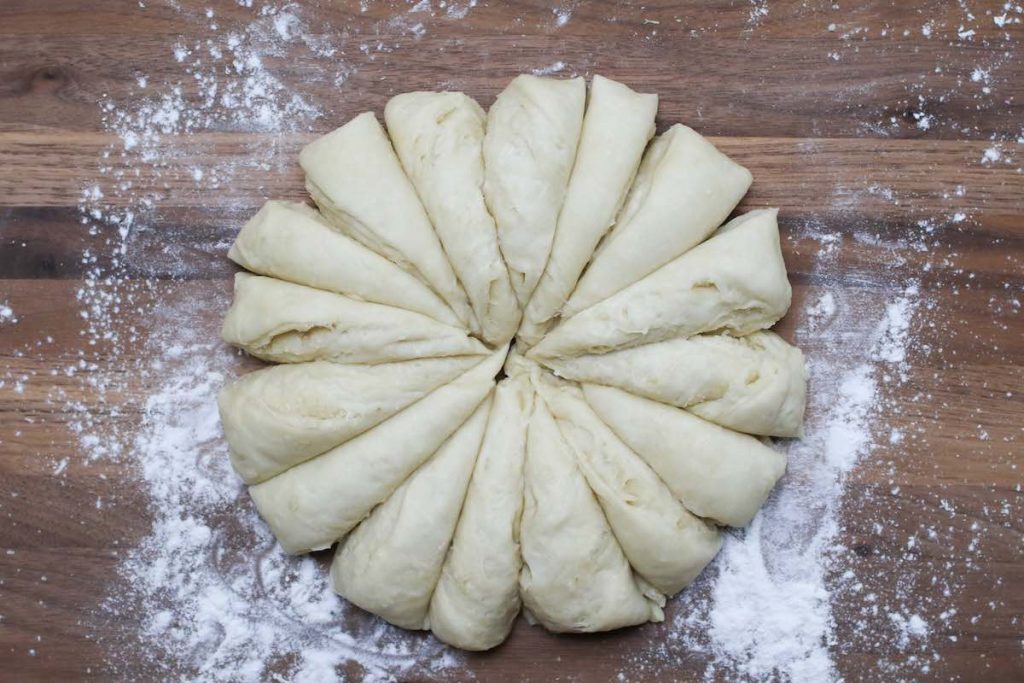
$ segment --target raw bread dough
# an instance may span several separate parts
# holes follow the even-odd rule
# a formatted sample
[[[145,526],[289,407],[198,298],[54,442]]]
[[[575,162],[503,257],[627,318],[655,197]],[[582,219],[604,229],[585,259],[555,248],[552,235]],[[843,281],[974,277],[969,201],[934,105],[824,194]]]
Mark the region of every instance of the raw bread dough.
[[[415,92],[398,95],[389,101],[384,111],[387,127],[402,165],[419,194],[468,297],[479,324],[483,339],[492,344],[502,344],[513,336],[520,319],[520,312],[498,244],[496,225],[485,204],[483,193],[484,174],[482,149],[484,134],[485,114],[476,102],[460,92]]]
[[[752,519],[786,468],[786,457],[752,437],[715,425],[678,408],[637,396],[615,388],[584,384],[583,391],[587,401],[604,423],[655,471],[679,500],[693,513],[725,525],[744,526]]]
[[[497,387],[483,442],[452,544],[430,604],[429,624],[435,635],[444,642],[467,650],[485,650],[496,646],[506,639],[520,608],[518,577],[522,566],[519,542],[519,526],[523,503],[523,471],[527,427],[533,399],[532,388],[524,381],[505,379]]]
[[[393,143],[371,112],[306,146],[299,159],[320,213],[303,204],[270,200],[243,228],[228,256],[257,275],[238,274],[223,338],[262,359],[290,364],[258,371],[224,388],[218,400],[233,465],[249,487],[254,503],[286,553],[303,553],[339,544],[331,571],[334,589],[354,603],[405,629],[431,629],[440,640],[471,651],[496,647],[508,636],[518,612],[554,631],[594,632],[663,619],[664,599],[692,581],[720,548],[721,534],[714,524],[748,524],[785,469],[785,457],[749,434],[798,435],[806,400],[806,374],[801,353],[765,329],[785,313],[792,297],[781,253],[775,210],[752,211],[713,232],[749,188],[750,174],[690,128],[675,125],[650,145],[658,99],[597,75],[588,99],[583,79],[558,80],[523,75],[507,86],[487,114],[463,93],[409,93],[392,98],[384,112]]]
[[[394,306],[418,312],[450,325],[463,325],[445,302],[425,284],[384,257],[336,230],[315,210],[305,204],[270,200],[243,227],[227,256],[241,266],[252,272],[377,303]]]
[[[558,221],[547,265],[526,307],[518,337],[527,347],[536,344],[549,328],[570,295],[599,241],[613,223],[639,166],[644,148],[654,133],[658,95],[636,93],[624,85],[596,75],[592,83],[575,162]]]
[[[259,483],[345,442],[390,417],[430,392],[465,372],[481,360],[478,356],[462,356],[424,359],[373,365],[349,365],[321,361],[275,366],[252,372],[223,388],[218,397],[220,416],[234,469],[247,485]]]
[[[463,501],[480,447],[491,404],[490,398],[484,400],[469,419],[411,476],[340,544],[334,558],[331,574],[334,590],[354,604],[382,617],[388,622],[407,629],[429,629],[427,615],[432,596],[463,505]]]
[[[606,353],[613,350],[672,338],[716,331],[742,336],[770,326],[784,315],[790,304],[791,292],[781,251],[775,209],[765,209],[744,214],[724,226],[710,239],[639,281],[560,324],[528,353],[538,360],[592,353]]]
[[[563,435],[575,454],[577,464],[597,498],[617,540],[634,570],[649,584],[662,594],[671,596],[693,581],[722,547],[718,530],[690,513],[643,460],[618,438],[585,402],[579,389],[564,382],[543,381],[538,385],[540,393],[551,410]]]
[[[358,240],[421,279],[446,301],[465,326],[475,322],[465,293],[462,289],[410,181],[406,176],[383,129],[371,111],[357,116],[345,125],[307,145],[300,154],[299,161],[306,175],[306,188],[326,218],[348,235]]]
[[[657,600],[645,596],[586,481],[576,465],[574,456],[544,402],[536,400],[528,431],[525,471],[525,500],[520,532],[523,564],[520,580],[520,592],[525,606],[534,619],[550,630],[558,632],[595,632],[664,619]]]
[[[558,217],[574,162],[582,124],[586,95],[585,79],[579,77],[567,80],[526,75],[517,76],[498,97],[489,110],[483,148],[485,167],[484,196],[497,225],[499,243],[520,307],[528,301],[547,263]]]
[[[474,368],[372,429],[338,447],[249,489],[257,508],[286,552],[297,553],[326,548],[344,536],[396,489],[453,434],[490,392],[508,349],[502,347]]]
[[[238,273],[235,278],[234,301],[225,318],[222,333],[225,342],[241,347],[254,356],[270,361],[290,363],[322,359],[350,363],[380,363],[428,357],[484,354],[488,350],[478,341],[468,336],[465,330],[444,324],[421,314],[399,308],[360,301],[340,295],[265,277]]]
[[[723,222],[749,189],[752,179],[750,172],[719,151],[705,138],[683,124],[676,124],[653,141],[645,154],[636,178],[613,228],[604,239],[562,311],[562,317],[567,318],[634,283],[703,241]]]
[[[682,337],[602,354],[552,359],[546,362],[556,374],[567,379],[618,387],[638,395],[690,410],[703,418],[732,429],[758,435],[791,437],[800,435],[806,401],[807,375],[802,352],[771,332],[764,331],[739,338],[723,334]]]

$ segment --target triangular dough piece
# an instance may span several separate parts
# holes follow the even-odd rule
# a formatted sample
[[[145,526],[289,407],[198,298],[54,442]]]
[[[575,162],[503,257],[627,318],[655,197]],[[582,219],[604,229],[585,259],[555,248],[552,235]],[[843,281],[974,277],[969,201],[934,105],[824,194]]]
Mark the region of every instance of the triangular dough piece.
[[[703,241],[724,221],[746,193],[752,181],[752,173],[715,148],[713,144],[693,130],[681,124],[676,124],[654,140],[646,152],[636,177],[614,227],[604,239],[562,311],[562,317],[567,318],[634,283]]]
[[[443,384],[447,383],[479,362],[479,356],[461,356],[369,365],[348,365],[322,361],[270,367],[250,373],[223,388],[218,397],[221,421],[230,449],[231,461],[235,470],[247,484],[256,484],[343,443],[385,420]]]
[[[540,360],[591,353],[602,353],[621,348],[714,331],[724,331],[739,337],[771,326],[784,315],[790,304],[791,290],[781,252],[775,208],[746,213],[721,228],[715,236],[620,292],[564,321],[531,350],[530,355]]]
[[[753,518],[785,470],[786,460],[784,456],[753,437],[732,431],[706,421],[683,410],[633,395],[618,389],[593,385],[583,385],[586,400],[598,415],[630,448],[647,462],[680,501],[693,513],[725,525],[744,526]]]
[[[381,617],[390,623],[408,629],[428,629],[427,614],[433,593],[462,508],[467,487],[480,449],[491,401],[484,400],[470,418],[410,477],[338,546],[331,569],[332,584],[335,591],[354,604]]]
[[[567,379],[617,387],[638,395],[690,410],[703,418],[732,429],[758,435],[791,437],[800,435],[806,402],[807,376],[803,354],[772,332],[756,332],[740,338],[722,334],[677,338],[603,354],[546,360],[556,374]]]
[[[485,115],[479,104],[461,92],[414,92],[397,95],[385,107],[385,120],[396,151],[404,169],[418,193],[471,304],[484,339],[492,344],[502,344],[513,336],[521,313],[498,244],[496,226],[486,206],[483,195],[484,174],[482,148],[484,135]]]
[[[344,232],[413,274],[426,283],[447,302],[464,326],[475,323],[467,300],[415,190],[406,176],[382,127],[372,112],[364,112],[334,131],[310,143],[301,151],[299,162],[305,173],[307,190],[329,221]]]
[[[429,357],[485,354],[487,349],[463,329],[446,325],[424,315],[399,308],[360,301],[336,294],[261,276],[238,273],[235,278],[234,300],[225,318],[222,334],[225,341],[242,348],[254,356],[270,361],[288,363],[322,360],[349,363],[382,363]]]
[[[547,263],[558,218],[575,158],[585,109],[586,85],[582,77],[565,80],[523,74],[515,78],[498,96],[488,113],[483,149],[485,165],[484,195],[497,225],[499,243],[520,308],[526,305]]]
[[[495,375],[499,372],[507,350],[503,347],[469,371],[372,429],[336,448],[249,489],[257,508],[286,552],[297,553],[326,548],[349,532],[378,504],[382,502],[447,440],[470,415],[493,388]]]
[[[559,217],[547,265],[527,305],[518,337],[528,346],[537,343],[550,327],[570,295],[599,242],[613,223],[636,173],[645,147],[654,133],[658,95],[636,93],[624,85],[600,76],[594,75],[575,162]]]
[[[468,650],[485,650],[497,646],[508,636],[520,607],[518,579],[522,564],[519,540],[519,526],[523,503],[523,473],[527,427],[533,399],[533,390],[526,381],[504,379],[497,387],[483,442],[452,544],[430,604],[429,624],[435,635],[444,642]]]
[[[418,312],[450,325],[462,324],[445,302],[425,284],[381,255],[334,229],[316,210],[302,203],[270,200],[243,227],[228,253],[230,259],[252,272],[377,303],[394,306]]]
[[[577,464],[594,492],[623,551],[637,574],[663,594],[671,596],[693,581],[718,552],[722,541],[717,529],[690,513],[643,460],[619,439],[585,402],[579,388],[562,382],[555,386],[550,379],[540,384],[541,394],[550,408],[565,439],[575,453]]]
[[[520,577],[520,590],[523,602],[533,618],[553,632],[595,632],[664,619],[659,604],[644,595],[594,496],[576,465],[575,458],[544,402],[536,400],[528,431],[525,471],[525,500],[520,533],[524,565]]]

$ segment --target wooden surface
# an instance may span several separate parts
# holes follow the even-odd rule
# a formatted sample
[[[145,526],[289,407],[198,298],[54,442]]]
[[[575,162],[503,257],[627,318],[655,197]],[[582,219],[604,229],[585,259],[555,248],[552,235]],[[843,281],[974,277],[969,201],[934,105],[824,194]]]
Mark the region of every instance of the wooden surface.
[[[425,15],[422,38],[391,20],[406,4],[321,2],[304,9],[320,32],[344,42],[343,60],[354,72],[338,87],[319,58],[298,49],[266,58],[276,74],[327,113],[314,126],[322,133],[364,109],[381,110],[389,95],[414,89],[461,88],[487,105],[514,74],[562,61],[565,73],[602,73],[661,96],[659,125],[686,121],[754,172],[755,184],[741,208],[780,205],[786,259],[794,286],[794,304],[781,329],[791,339],[805,324],[806,306],[827,290],[843,293],[844,306],[872,310],[916,281],[926,304],[915,323],[905,383],[893,383],[876,420],[881,434],[897,428],[911,438],[878,447],[848,479],[835,575],[850,567],[864,589],[834,591],[836,665],[846,680],[1021,680],[1024,676],[1024,536],[1020,487],[1024,465],[1024,172],[1024,55],[1021,24],[995,25],[1003,3],[960,3],[798,1],[617,4],[611,2],[561,3],[572,15],[562,26],[547,4],[481,2],[461,19]],[[0,302],[11,306],[19,322],[0,325],[0,635],[0,678],[13,681],[162,677],[135,661],[132,615],[109,616],[98,605],[116,586],[119,555],[148,534],[151,512],[130,459],[85,461],[73,427],[89,409],[95,425],[128,433],[158,375],[130,377],[100,404],[88,379],[101,374],[105,348],[84,348],[76,291],[93,266],[82,257],[87,248],[103,268],[115,258],[102,235],[90,236],[78,220],[83,187],[112,181],[96,169],[130,162],[100,157],[117,140],[105,127],[98,100],[131,101],[140,72],[153,84],[182,79],[181,66],[170,55],[174,44],[204,37],[203,9],[215,5],[221,26],[243,25],[254,12],[235,3],[137,3],[114,0],[0,0]],[[224,257],[227,242],[265,197],[303,197],[297,165],[242,170],[221,189],[197,187],[187,170],[250,158],[267,140],[225,123],[175,142],[183,152],[156,175],[149,165],[135,182],[158,195],[158,207],[132,237],[122,273],[151,280],[120,313],[119,359],[142,355],[150,317],[136,312],[150,300],[223,298],[233,268]],[[665,635],[660,625],[586,638],[556,638],[520,623],[508,644],[494,654],[470,657],[468,668],[483,680],[614,680],[632,652]],[[887,614],[872,613],[868,594],[956,612],[930,625],[927,667],[909,667],[899,649],[883,648],[864,633],[885,633]],[[696,654],[627,677],[700,681],[710,661]],[[282,158],[293,154],[314,134],[300,131],[275,139]],[[822,234],[843,236],[830,268],[822,268]],[[829,353],[827,337],[797,339],[811,358]],[[69,377],[62,371],[85,353],[99,365]],[[989,93],[971,76],[978,67],[990,74]],[[215,329],[215,316],[181,323]],[[998,143],[1001,159],[983,162],[984,153]],[[62,477],[54,477],[54,462],[70,461]]]

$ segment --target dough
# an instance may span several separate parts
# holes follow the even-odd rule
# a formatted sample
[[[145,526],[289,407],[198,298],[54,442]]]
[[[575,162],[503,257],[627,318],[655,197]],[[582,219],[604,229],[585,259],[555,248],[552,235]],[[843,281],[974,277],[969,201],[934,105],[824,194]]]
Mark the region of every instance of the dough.
[[[785,457],[753,437],[720,427],[680,409],[637,396],[615,388],[584,384],[583,389],[586,400],[596,413],[630,448],[647,462],[680,501],[693,513],[725,525],[744,526],[752,519],[786,468]]]
[[[450,325],[462,324],[445,302],[429,287],[382,256],[330,227],[317,211],[304,204],[270,200],[243,227],[227,256],[241,266],[252,272],[377,303],[394,306],[418,312]]]
[[[493,388],[495,376],[501,368],[507,349],[501,348],[471,370],[370,430],[338,447],[249,489],[257,508],[286,552],[298,553],[327,548],[354,528],[374,507],[386,499],[462,425]]]
[[[449,382],[478,363],[480,357],[462,356],[425,359],[374,365],[347,365],[321,361],[270,367],[250,373],[223,388],[218,397],[221,421],[230,448],[231,464],[246,484],[258,483],[345,442],[390,417],[438,387]]]
[[[533,389],[524,381],[505,379],[497,385],[486,432],[452,544],[430,604],[429,624],[435,635],[444,642],[467,650],[485,650],[496,646],[505,640],[520,609],[518,577],[522,566],[519,541],[519,527],[523,503],[523,472],[527,427],[533,399]]]
[[[791,437],[800,435],[806,401],[807,375],[802,352],[771,332],[756,332],[739,338],[723,334],[682,337],[598,355],[551,359],[547,363],[556,374],[567,379],[618,387],[638,395],[690,410],[703,418],[738,431],[761,435]]]
[[[575,162],[558,221],[547,265],[525,310],[518,336],[527,347],[536,344],[549,328],[572,291],[599,241],[613,223],[639,165],[644,148],[654,133],[658,95],[636,93],[624,85],[596,75],[592,83]]]
[[[637,573],[660,593],[671,596],[693,581],[722,547],[718,531],[686,510],[667,487],[643,460],[619,439],[585,402],[579,389],[564,382],[555,385],[548,381],[540,384],[541,394],[554,415],[561,431],[576,456],[576,462],[597,498],[612,529],[629,562]],[[650,429],[651,424],[643,423],[643,430]]]
[[[752,179],[750,172],[720,152],[707,140],[693,130],[677,123],[656,139],[648,148],[615,226],[603,241],[562,312],[562,317],[567,318],[639,280],[706,239],[728,216],[749,189]]]
[[[528,431],[525,471],[525,499],[521,527],[523,566],[520,576],[520,592],[525,606],[534,619],[550,630],[558,632],[589,632],[602,631],[663,619],[663,614],[657,601],[644,596],[594,496],[576,465],[575,459],[544,402],[536,399]]]
[[[499,243],[517,299],[521,307],[528,301],[547,263],[558,217],[574,162],[581,129],[586,97],[586,87],[583,77],[565,80],[520,74],[498,96],[489,110],[483,148],[485,167],[484,196],[497,225]]]
[[[357,116],[342,127],[308,144],[301,152],[299,162],[306,175],[307,190],[328,220],[344,232],[413,274],[427,284],[446,301],[464,326],[475,323],[466,297],[413,187],[403,171],[389,140],[373,113],[367,112]]]
[[[337,545],[331,570],[332,587],[351,602],[405,629],[430,629],[439,640],[466,650],[489,650],[507,639],[518,613],[556,632],[596,632],[663,619],[664,600],[694,580],[722,546],[720,525],[747,525],[785,470],[785,458],[757,435],[798,435],[805,406],[807,374],[801,352],[766,330],[786,312],[791,300],[774,209],[752,211],[721,226],[750,186],[751,174],[686,125],[674,125],[652,142],[658,98],[596,75],[592,83],[522,75],[503,90],[488,113],[463,92],[416,92],[392,97],[383,113],[389,133],[367,112],[303,148],[300,158],[309,191],[321,212],[299,202],[269,201],[242,229],[228,256],[250,272],[239,274],[222,333],[226,341],[280,366],[259,370],[225,387],[217,398],[232,463],[283,551],[300,554]]]
[[[537,360],[591,353],[605,353],[611,350],[683,336],[719,331],[741,336],[769,327],[784,315],[790,304],[791,292],[781,251],[775,209],[765,209],[744,214],[722,227],[715,236],[634,284],[563,322],[529,352]]]
[[[364,302],[343,296],[274,279],[240,273],[235,278],[234,301],[226,316],[222,332],[225,341],[265,360],[290,363],[322,359],[350,363],[380,363],[427,357],[484,354],[487,349],[461,329],[446,325],[418,313],[394,307]]]
[[[354,604],[373,613],[398,626],[409,629],[428,629],[427,612],[460,512],[484,433],[491,401],[486,398],[466,422],[410,477],[339,545],[332,564],[331,577],[334,590]]]
[[[395,96],[384,108],[387,127],[402,165],[422,200],[475,313],[482,336],[489,344],[501,344],[513,337],[520,318],[520,312],[507,270],[499,249],[495,222],[488,211],[483,196],[484,173],[482,152],[485,118],[484,112],[476,102],[460,92],[415,92]]]

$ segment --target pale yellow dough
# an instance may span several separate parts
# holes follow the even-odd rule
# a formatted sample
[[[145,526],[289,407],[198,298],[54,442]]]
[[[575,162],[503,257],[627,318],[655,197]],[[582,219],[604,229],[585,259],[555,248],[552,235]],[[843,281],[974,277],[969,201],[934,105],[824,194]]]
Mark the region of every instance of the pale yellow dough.
[[[478,355],[486,352],[485,347],[464,330],[405,309],[365,302],[347,297],[270,278],[239,273],[235,280],[234,301],[225,318],[222,333],[225,340],[264,360],[288,363],[321,360],[349,363],[381,363],[440,356]]]
[[[676,337],[719,331],[741,336],[769,327],[779,320],[789,307],[791,292],[781,251],[775,210],[758,210],[738,217],[723,227],[710,239],[621,291],[564,321],[531,350],[529,355],[540,360],[591,353],[600,353]]]
[[[721,540],[717,530],[687,511],[650,467],[615,435],[585,402],[579,388],[564,382],[545,381],[539,384],[539,391],[555,417],[562,434],[576,457],[576,462],[594,493],[617,539],[634,570],[661,594],[672,596],[692,581],[719,551]]]
[[[547,264],[558,218],[577,151],[586,99],[586,88],[583,78],[565,80],[521,74],[501,93],[489,110],[483,148],[485,167],[484,195],[489,208],[496,221],[500,246],[520,307],[525,306]]]
[[[549,359],[545,362],[558,375],[567,379],[611,386],[688,410],[708,420],[737,431],[760,435],[793,437],[800,436],[806,402],[807,376],[803,354],[772,332],[764,331],[741,337],[722,334],[681,337],[601,354]]]
[[[296,553],[327,548],[343,537],[392,493],[455,432],[491,391],[494,376],[500,368],[506,352],[503,348],[451,383],[441,387],[392,418],[340,446],[249,489],[258,510],[269,525],[285,552]]]
[[[460,515],[467,486],[475,464],[486,424],[491,402],[487,398],[473,414],[433,455],[339,545],[330,572],[334,589],[351,602],[382,617],[390,623],[409,629],[429,628],[427,613],[455,527]]]
[[[505,343],[513,336],[520,319],[520,311],[499,246],[496,225],[486,206],[483,193],[484,174],[482,150],[486,115],[476,102],[460,92],[416,92],[399,95],[390,100],[384,110],[387,127],[401,162],[424,204],[456,273],[469,299],[479,325],[479,332],[488,343],[497,344]]]
[[[268,201],[242,229],[228,253],[228,257],[251,272],[376,303],[399,307],[423,314],[450,325],[461,325],[460,320],[436,293],[422,282],[387,259],[331,227],[319,212],[304,204],[291,202]]]
[[[224,385],[217,400],[231,463],[284,552],[303,553],[333,548],[332,589],[352,603],[401,628],[432,631],[437,640],[465,650],[489,650],[508,638],[518,614],[554,632],[590,633],[663,620],[665,601],[695,580],[723,545],[721,527],[749,524],[786,470],[784,450],[766,437],[800,437],[807,398],[807,373],[802,352],[769,330],[789,309],[791,298],[775,209],[758,209],[725,222],[751,186],[751,173],[690,127],[672,124],[653,140],[659,98],[595,74],[593,81],[520,75],[500,93],[486,114],[475,100],[461,92],[413,92],[393,96],[384,109],[386,128],[368,111],[305,146],[298,158],[316,208],[296,202],[269,200],[242,228],[227,256],[241,267],[221,334],[227,342],[273,365]]]
[[[458,376],[480,361],[479,355],[423,359],[373,365],[332,363],[324,361],[274,366],[250,373],[223,388],[218,398],[221,421],[231,452],[231,464],[248,485],[261,482],[343,443],[394,415],[423,396]]]
[[[743,526],[749,523],[786,469],[785,457],[755,438],[712,424],[686,411],[613,388],[584,384],[583,390],[586,400],[604,423],[614,431],[623,442],[648,463],[674,494],[692,513],[724,525]]]
[[[389,259],[425,282],[446,301],[463,324],[476,324],[465,293],[461,287],[411,183],[404,173],[387,136],[373,113],[367,112],[357,116],[340,128],[312,142],[301,151],[299,161],[305,173],[307,190],[326,217],[341,230]]]
[[[520,533],[524,566],[520,578],[520,589],[524,605],[534,619],[552,631],[573,632],[594,632],[663,619],[660,596],[648,597],[632,573],[630,566],[594,495],[576,464],[575,457],[544,402],[536,401],[528,432],[525,473],[525,501]]]
[[[522,566],[519,527],[523,504],[523,473],[528,423],[533,403],[533,392],[528,382],[505,378],[497,387],[483,442],[452,544],[430,604],[429,624],[435,635],[443,641],[463,649],[484,650],[500,644],[507,636],[520,609],[519,574]]]
[[[677,124],[651,142],[614,227],[601,243],[560,315],[567,318],[632,284],[706,239],[726,218],[747,191],[752,181],[750,172],[721,153],[707,140],[693,130],[681,124]]]
[[[518,337],[526,347],[537,343],[554,322],[571,293],[599,241],[613,224],[639,166],[644,149],[653,134],[658,99],[656,95],[636,93],[625,85],[599,76],[594,76],[574,165],[558,220],[549,257],[543,273],[525,309]]]

